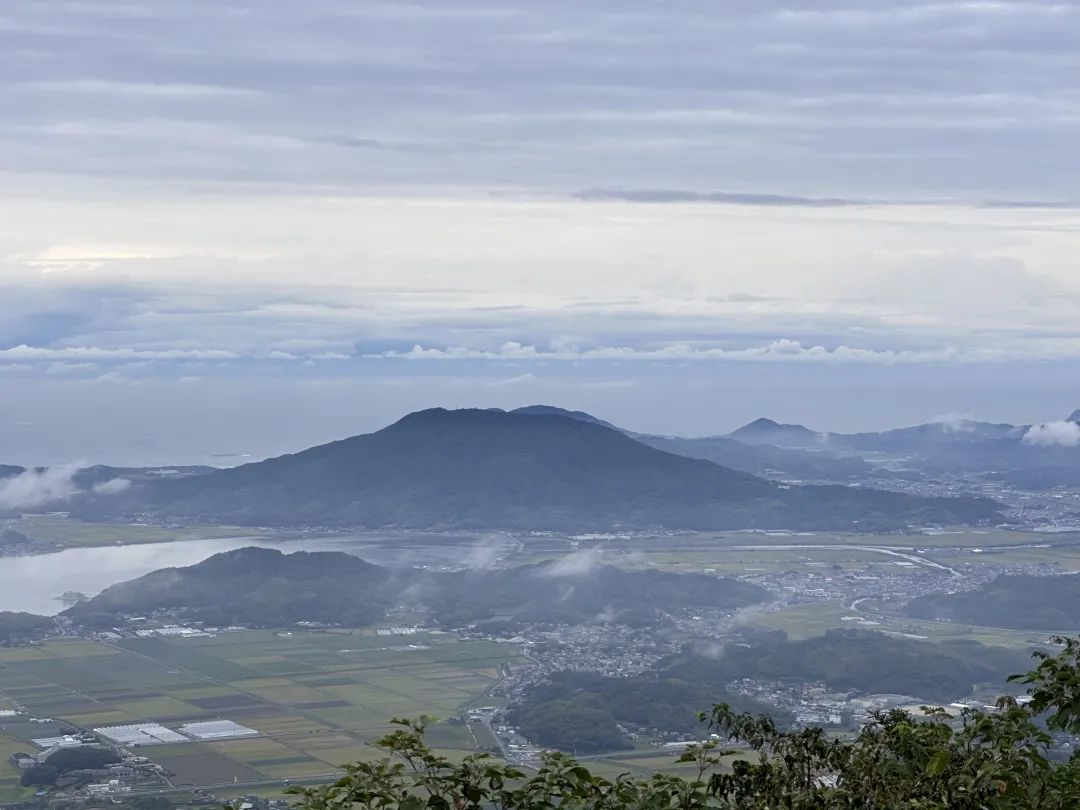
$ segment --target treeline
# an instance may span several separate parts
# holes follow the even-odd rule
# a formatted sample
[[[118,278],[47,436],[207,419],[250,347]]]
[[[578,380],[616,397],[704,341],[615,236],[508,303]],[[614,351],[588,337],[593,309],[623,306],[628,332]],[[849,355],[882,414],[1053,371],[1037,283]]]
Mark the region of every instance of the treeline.
[[[63,749],[50,756],[45,762],[27,768],[21,773],[20,782],[23,786],[49,786],[55,784],[59,778],[75,771],[100,769],[121,761],[121,757],[113,749],[86,746]]]

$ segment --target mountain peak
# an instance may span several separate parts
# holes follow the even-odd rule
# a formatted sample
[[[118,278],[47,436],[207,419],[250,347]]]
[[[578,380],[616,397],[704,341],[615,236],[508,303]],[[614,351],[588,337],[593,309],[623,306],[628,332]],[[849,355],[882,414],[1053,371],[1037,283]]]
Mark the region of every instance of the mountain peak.
[[[616,428],[613,424],[580,410],[569,410],[556,406],[539,404],[516,408],[510,413],[531,416],[559,416],[611,428]]]
[[[740,430],[781,428],[785,426],[771,419],[764,417],[756,419],[739,429]]]
[[[1076,423],[1080,423],[1080,409],[1076,409],[1068,418],[1067,421]]]
[[[809,429],[802,425],[779,423],[769,418],[759,418],[730,433],[728,437],[749,444],[769,444],[782,447],[815,448],[821,444],[823,435]]]

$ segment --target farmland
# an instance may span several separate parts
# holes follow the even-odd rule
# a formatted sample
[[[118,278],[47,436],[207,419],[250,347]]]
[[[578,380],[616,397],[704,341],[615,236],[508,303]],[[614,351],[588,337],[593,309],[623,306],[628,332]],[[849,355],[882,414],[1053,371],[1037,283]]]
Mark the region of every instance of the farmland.
[[[269,532],[251,528],[223,527],[168,527],[139,524],[99,523],[88,523],[59,514],[26,515],[10,524],[13,528],[41,542],[54,543],[62,547],[87,547],[170,542],[268,536]]]
[[[34,748],[29,739],[61,732],[64,725],[88,728],[153,720],[174,729],[183,723],[224,718],[258,730],[259,737],[143,747],[142,752],[172,772],[173,785],[265,784],[332,774],[341,764],[380,755],[370,743],[388,730],[392,717],[428,715],[444,719],[455,717],[461,707],[482,697],[500,676],[500,667],[512,657],[512,647],[492,642],[460,640],[446,633],[422,633],[410,636],[378,636],[374,631],[297,632],[246,631],[186,639],[130,638],[110,644],[84,639],[59,639],[34,647],[0,650],[0,702],[25,707],[29,715],[61,722],[43,725],[7,718],[0,722],[0,755]],[[449,754],[461,755],[475,745],[465,726],[434,725],[433,740]],[[18,798],[17,774],[6,760],[0,765],[0,801]]]

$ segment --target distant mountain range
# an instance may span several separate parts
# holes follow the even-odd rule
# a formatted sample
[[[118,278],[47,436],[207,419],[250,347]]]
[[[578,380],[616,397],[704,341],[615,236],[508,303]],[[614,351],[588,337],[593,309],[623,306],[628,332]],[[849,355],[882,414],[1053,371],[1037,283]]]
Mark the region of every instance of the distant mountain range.
[[[840,456],[822,449],[807,450],[787,448],[738,440],[734,435],[690,438],[637,433],[617,427],[592,415],[579,411],[571,411],[551,406],[541,405],[515,409],[513,413],[532,415],[559,415],[617,429],[634,439],[657,449],[683,456],[708,460],[723,466],[765,477],[786,480],[807,480],[819,482],[848,482],[861,481],[876,474],[887,475],[856,455]]]
[[[999,505],[983,497],[933,498],[845,486],[790,486],[698,459],[666,452],[602,424],[563,414],[434,409],[411,414],[385,429],[268,460],[198,475],[138,481],[121,493],[89,494],[69,506],[78,515],[93,518],[126,516],[190,522],[224,522],[244,525],[549,530],[652,530],[766,529],[877,530],[901,528],[911,525],[999,522]]]
[[[967,474],[998,480],[1026,489],[1080,486],[1080,425],[1079,409],[1062,422],[1036,426],[991,423],[961,418],[949,418],[915,426],[879,432],[847,434],[813,431],[801,425],[780,423],[767,419],[758,419],[729,434],[729,438],[759,447],[772,446],[790,450],[826,450],[844,457],[870,458],[880,461],[902,462],[904,467],[924,475]]]

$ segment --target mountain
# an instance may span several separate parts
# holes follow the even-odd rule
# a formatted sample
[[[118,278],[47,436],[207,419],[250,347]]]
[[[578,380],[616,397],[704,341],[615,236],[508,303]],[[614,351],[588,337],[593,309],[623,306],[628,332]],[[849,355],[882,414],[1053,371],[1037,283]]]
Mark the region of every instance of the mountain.
[[[801,425],[782,424],[766,418],[760,418],[730,433],[727,437],[748,444],[769,444],[781,447],[810,448],[821,447],[826,434],[820,434]]]
[[[122,616],[168,611],[187,621],[203,621],[211,625],[286,626],[302,621],[361,626],[381,618],[389,604],[388,570],[341,552],[299,552],[287,555],[272,549],[248,547],[213,556],[191,567],[161,569],[136,579],[111,586],[93,598],[76,603],[62,614],[90,627],[110,627]]]
[[[1075,423],[1080,423],[1080,409],[1076,409],[1068,418],[1067,421]]]
[[[1080,623],[1080,573],[1054,576],[1002,575],[989,583],[970,591],[947,594],[932,594],[916,598],[905,606],[904,613],[915,618],[950,621],[986,626],[1023,629],[1073,631]]]
[[[887,529],[927,523],[970,523],[1000,520],[997,503],[982,498],[929,498],[841,486],[791,487],[707,462],[657,450],[608,427],[561,416],[530,416],[499,411],[434,409],[411,414],[385,429],[264,461],[187,477],[137,481],[125,493],[86,497],[70,507],[74,514],[90,518],[120,515],[247,525],[549,530],[801,528],[806,529]]]
[[[914,426],[879,432],[848,434],[827,434],[827,441],[830,446],[849,450],[891,453],[932,453],[988,442],[1007,440],[1020,441],[1029,427],[961,419],[932,422]]]
[[[913,426],[884,431],[847,434],[814,432],[800,425],[784,425],[765,419],[759,419],[730,434],[729,438],[760,447],[772,446],[791,452],[809,452],[813,447],[826,453],[816,464],[808,464],[810,459],[792,459],[792,470],[800,461],[812,471],[818,471],[835,480],[863,480],[872,477],[963,475],[998,480],[1022,489],[1041,489],[1080,486],[1080,449],[1066,441],[1036,443],[1024,440],[1032,426],[985,422],[963,418],[950,418]],[[890,460],[902,462],[906,473],[890,472],[877,465],[850,479],[840,478],[840,469],[829,456],[854,464],[869,457],[879,463]],[[784,469],[783,459],[776,459],[777,467]],[[796,475],[807,479],[812,475]]]
[[[647,569],[630,571],[597,563],[592,555],[571,555],[555,561],[512,568],[438,572],[408,568],[393,569],[372,565],[352,555],[335,552],[298,552],[287,555],[275,549],[249,547],[218,554],[191,567],[161,570],[110,587],[97,596],[74,604],[63,615],[89,627],[110,627],[130,616],[164,611],[184,620],[213,624],[281,627],[304,621],[359,626],[381,618],[389,606],[407,604],[412,609],[425,609],[439,625],[459,628],[482,620],[509,629],[525,624],[585,624],[608,623],[655,626],[664,612],[688,608],[734,610],[769,600],[770,594],[759,586],[730,578]]]
[[[769,444],[751,445],[723,436],[691,438],[630,434],[635,439],[654,448],[688,457],[708,460],[721,465],[771,478],[824,480],[842,482],[861,481],[874,476],[887,477],[888,473],[875,467],[862,458],[854,455],[841,456],[822,450],[804,450],[778,447]]]
[[[560,416],[615,429],[620,429],[611,423],[594,416],[586,412],[577,410],[570,410],[548,405],[534,405],[516,408],[511,413],[530,416]]]
[[[529,415],[559,415],[613,428],[648,446],[678,455],[711,461],[719,465],[769,478],[822,480],[840,482],[862,481],[869,477],[887,475],[885,471],[879,470],[858,456],[841,456],[822,450],[805,450],[782,448],[767,444],[755,445],[720,436],[689,438],[636,433],[616,426],[583,411],[571,411],[551,406],[538,405],[515,409],[513,413]]]

